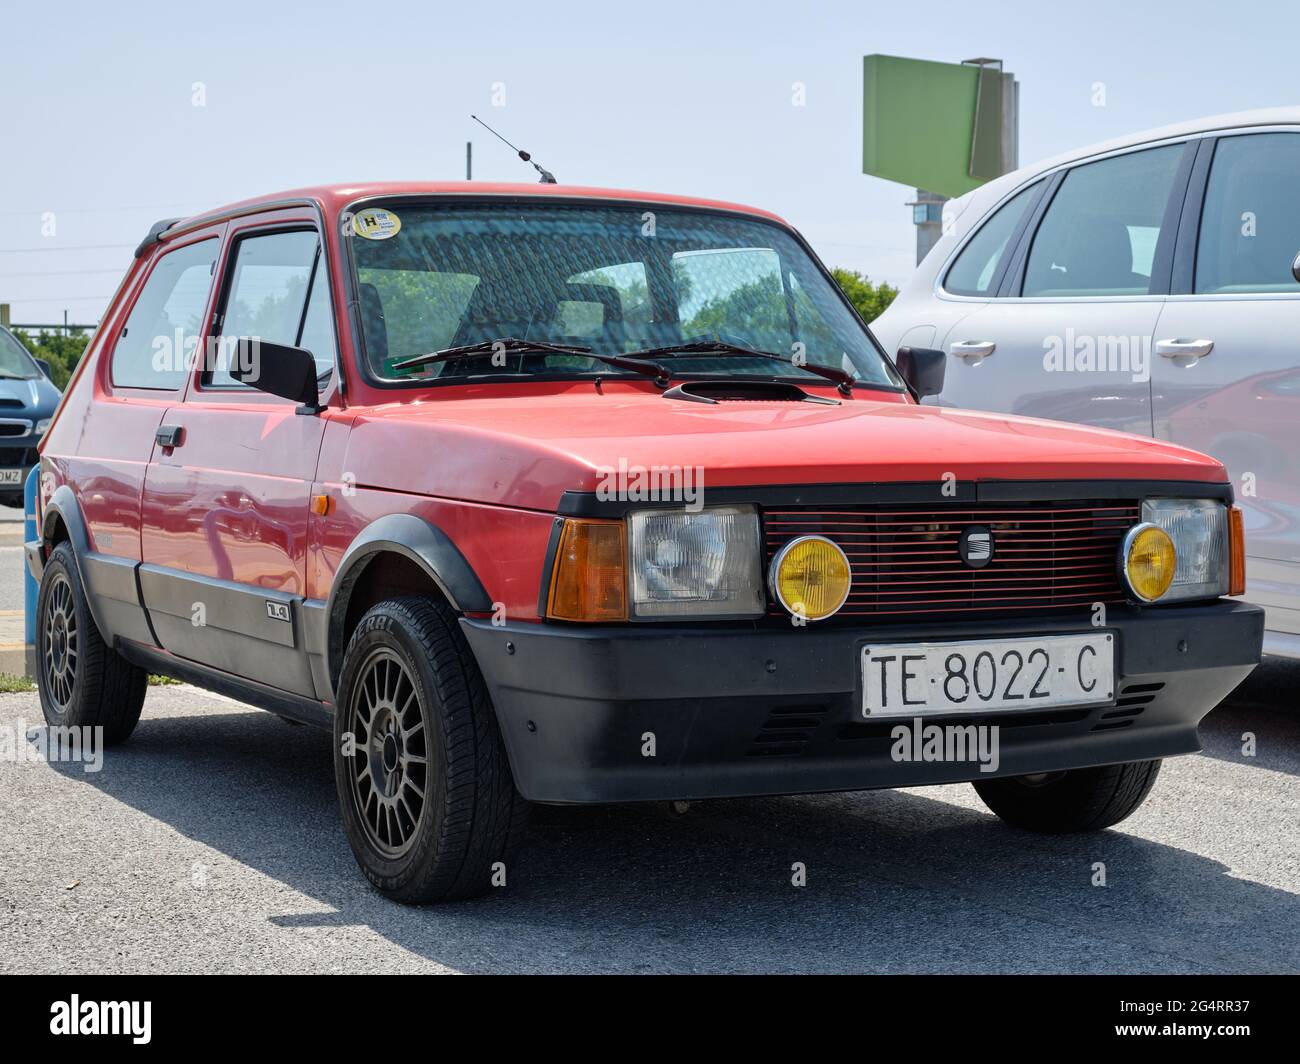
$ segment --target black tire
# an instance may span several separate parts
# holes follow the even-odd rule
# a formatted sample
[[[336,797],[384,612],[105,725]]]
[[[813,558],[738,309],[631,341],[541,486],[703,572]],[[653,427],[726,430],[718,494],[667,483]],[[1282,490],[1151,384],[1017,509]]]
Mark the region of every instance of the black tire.
[[[38,688],[44,718],[50,726],[102,727],[105,745],[120,744],[131,735],[140,717],[147,687],[147,672],[131,664],[104,641],[90,612],[71,547],[65,542],[56,546],[45,566],[37,602],[36,648]]]
[[[385,896],[408,905],[478,897],[493,888],[498,861],[507,869],[527,822],[528,806],[517,792],[484,681],[451,609],[439,600],[423,597],[402,597],[377,604],[362,618],[347,647],[337,691],[334,737],[335,775],[346,835],[363,874]]]
[[[1160,759],[1033,776],[1005,778],[973,783],[984,803],[1001,819],[1017,827],[1040,833],[1059,834],[1099,831],[1121,822],[1141,805],[1153,787],[1161,765]]]

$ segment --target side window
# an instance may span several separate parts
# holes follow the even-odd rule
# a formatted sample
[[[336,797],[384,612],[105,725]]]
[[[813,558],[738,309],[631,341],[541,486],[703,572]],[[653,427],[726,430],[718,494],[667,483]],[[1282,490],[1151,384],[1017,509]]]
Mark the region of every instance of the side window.
[[[332,371],[336,360],[336,345],[332,306],[323,255],[318,254],[299,337],[296,345],[312,353],[316,363],[318,378]]]
[[[1047,210],[1033,240],[1026,267],[1023,296],[1048,297],[1141,295],[1150,292],[1153,261],[1167,204],[1184,151],[1182,143],[1130,153],[1070,169]]]
[[[324,262],[320,256],[318,237],[314,231],[289,231],[242,238],[237,242],[228,286],[221,332],[225,341],[252,336],[273,343],[307,348],[315,357],[319,374],[332,370],[336,357],[331,305]],[[232,345],[228,342],[217,345],[216,361],[208,383],[213,387],[246,387],[230,376],[228,363]]]
[[[219,242],[214,238],[183,246],[161,256],[151,271],[114,347],[110,367],[112,384],[118,386],[174,390],[182,385],[195,350],[209,293]]]
[[[1277,292],[1300,294],[1290,268],[1300,250],[1300,210],[1296,209],[1300,191],[1300,133],[1267,133],[1225,137],[1217,143],[1206,190],[1197,250],[1194,292],[1201,293]]]
[[[1015,250],[1008,245],[1042,186],[1040,181],[1017,193],[990,217],[963,249],[950,269],[944,283],[944,290],[952,294],[967,296],[988,296],[994,293],[990,290],[998,276],[1005,257]]]

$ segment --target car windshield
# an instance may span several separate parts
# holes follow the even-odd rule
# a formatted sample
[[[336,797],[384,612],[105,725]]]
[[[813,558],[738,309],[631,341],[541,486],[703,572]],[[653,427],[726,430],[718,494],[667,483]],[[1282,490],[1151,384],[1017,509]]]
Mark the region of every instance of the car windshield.
[[[4,329],[0,329],[0,379],[37,379],[41,374],[39,369],[20,342]]]
[[[507,338],[579,347],[608,356],[715,340],[792,359],[788,367],[733,352],[676,353],[669,364],[675,376],[779,376],[812,385],[826,381],[798,365],[803,362],[845,370],[858,382],[894,390],[903,386],[832,282],[788,230],[743,215],[642,205],[580,206],[540,204],[420,205],[394,201],[359,211],[351,243],[367,357],[372,375],[383,380],[413,383],[462,377],[632,375],[628,370],[573,353],[524,351],[514,344],[507,358],[480,353],[422,366],[395,368],[404,360],[427,353]]]

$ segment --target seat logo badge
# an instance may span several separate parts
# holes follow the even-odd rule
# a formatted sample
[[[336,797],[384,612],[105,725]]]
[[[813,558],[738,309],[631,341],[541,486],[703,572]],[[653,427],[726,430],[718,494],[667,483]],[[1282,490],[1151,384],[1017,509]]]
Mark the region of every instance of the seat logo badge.
[[[271,619],[288,622],[291,620],[290,608],[289,604],[270,600],[266,600],[267,614]]]
[[[994,554],[994,543],[991,531],[985,526],[972,526],[963,531],[958,542],[958,547],[961,558],[968,567],[976,569],[984,568],[992,561]]]

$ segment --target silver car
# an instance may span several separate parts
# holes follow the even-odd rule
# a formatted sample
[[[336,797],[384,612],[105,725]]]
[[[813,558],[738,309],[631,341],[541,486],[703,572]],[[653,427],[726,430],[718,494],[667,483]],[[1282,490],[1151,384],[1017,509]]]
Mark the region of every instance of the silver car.
[[[872,329],[888,351],[904,346],[942,349],[950,353],[942,404],[1072,421],[1159,437],[1209,453],[1226,463],[1246,520],[1248,599],[1267,608],[1265,653],[1300,656],[1300,110],[1295,107],[1208,118],[1122,138],[1020,169],[945,205],[944,235]]]

